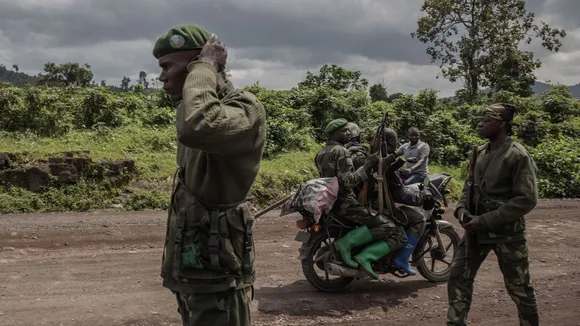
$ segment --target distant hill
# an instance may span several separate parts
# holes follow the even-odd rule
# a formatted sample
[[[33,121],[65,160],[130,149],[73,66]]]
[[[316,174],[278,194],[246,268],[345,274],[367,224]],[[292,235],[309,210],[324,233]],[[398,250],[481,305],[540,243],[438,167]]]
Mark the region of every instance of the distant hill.
[[[0,83],[10,83],[17,87],[23,87],[29,85],[35,85],[38,80],[38,77],[29,75],[24,73],[11,70],[4,66],[5,65],[0,64]],[[542,82],[537,81],[532,88],[537,97],[540,97],[542,93],[549,89],[551,87],[549,85]],[[580,98],[580,83],[570,86],[572,95],[576,98]],[[119,87],[107,85],[114,91],[122,91]]]
[[[542,96],[540,95],[551,87],[547,84],[540,82],[536,82],[532,89],[537,96],[537,97]],[[578,98],[580,98],[580,84],[576,84],[571,86],[570,85],[571,92],[573,97]]]
[[[21,72],[17,72],[9,69],[3,65],[0,64],[0,83],[9,83],[17,87],[23,87],[29,85],[35,85],[38,79],[37,77],[26,74]]]

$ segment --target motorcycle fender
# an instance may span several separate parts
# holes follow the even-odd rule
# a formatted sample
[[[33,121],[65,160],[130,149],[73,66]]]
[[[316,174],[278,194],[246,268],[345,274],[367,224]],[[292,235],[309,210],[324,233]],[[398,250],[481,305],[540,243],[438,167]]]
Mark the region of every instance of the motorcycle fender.
[[[454,227],[455,226],[451,223],[447,221],[443,220],[436,220],[437,227],[439,230],[449,228],[453,229]]]
[[[302,242],[300,243],[306,244],[308,243],[312,235],[310,232],[299,231],[295,238],[295,241]]]
[[[313,246],[313,243],[315,243],[318,237],[324,236],[324,234],[319,234],[321,235],[304,232],[299,232],[295,239],[295,240],[303,243],[300,249],[299,250],[299,255],[298,259],[303,260],[309,257],[311,251]],[[301,233],[306,233],[304,234]]]

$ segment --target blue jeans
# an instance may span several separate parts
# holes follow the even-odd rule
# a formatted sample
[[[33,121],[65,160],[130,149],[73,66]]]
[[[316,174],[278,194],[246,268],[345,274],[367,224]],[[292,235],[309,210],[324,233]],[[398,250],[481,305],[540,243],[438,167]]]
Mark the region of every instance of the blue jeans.
[[[408,185],[418,183],[423,183],[425,179],[427,176],[427,174],[423,172],[414,172],[408,173],[403,171],[399,171],[400,174],[402,178],[406,179],[404,183],[404,185]]]

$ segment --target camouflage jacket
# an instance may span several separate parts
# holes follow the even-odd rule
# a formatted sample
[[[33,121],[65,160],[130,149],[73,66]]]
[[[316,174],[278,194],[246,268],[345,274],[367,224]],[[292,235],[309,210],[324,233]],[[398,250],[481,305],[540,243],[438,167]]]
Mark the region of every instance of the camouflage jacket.
[[[369,178],[363,166],[355,170],[353,162],[349,155],[349,151],[340,143],[333,141],[329,141],[317,154],[315,158],[315,163],[318,169],[320,177],[338,177],[340,187],[338,197],[342,202],[354,205],[360,205],[353,190]]]
[[[405,186],[394,170],[388,169],[390,170],[385,171],[385,179],[388,183],[389,189],[392,195],[393,201],[396,203],[412,206],[420,206],[423,202],[423,196],[419,193],[411,190]],[[362,147],[354,146],[349,148],[351,159],[353,162],[355,170],[364,165],[368,152]],[[374,201],[378,196],[376,189],[376,184],[369,184],[369,197]],[[360,187],[356,189],[360,192]]]
[[[367,156],[368,151],[361,145],[359,146],[353,146],[347,147],[347,148],[349,152],[349,157],[352,159],[355,169],[364,165]]]
[[[478,242],[483,243],[500,243],[521,241],[525,239],[525,216],[536,206],[538,198],[536,175],[536,166],[532,158],[523,146],[514,140],[509,139],[494,153],[489,152],[489,144],[487,143],[479,147],[477,160],[474,171],[474,179],[476,187],[473,200],[474,206],[470,209],[470,213],[482,216],[487,231],[478,233]],[[462,195],[457,206],[456,213],[458,208],[466,208],[467,196],[467,184],[465,182]]]

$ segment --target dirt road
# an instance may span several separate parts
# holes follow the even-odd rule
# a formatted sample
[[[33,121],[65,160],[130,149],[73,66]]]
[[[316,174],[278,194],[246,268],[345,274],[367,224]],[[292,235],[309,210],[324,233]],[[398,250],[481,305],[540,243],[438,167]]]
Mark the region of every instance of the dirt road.
[[[161,253],[166,218],[162,212],[132,212],[128,213],[112,213],[9,215],[0,215],[0,325],[180,325],[175,300],[169,291],[161,287],[159,276]],[[391,276],[377,281],[357,280],[346,293],[328,294],[317,292],[305,281],[297,258],[299,243],[293,240],[296,233],[293,218],[279,218],[274,214],[260,219],[256,226],[257,264],[258,278],[253,306],[254,325],[395,325],[444,325],[447,305],[446,288],[444,284],[437,285],[426,282],[419,276],[400,280]],[[579,299],[580,263],[580,200],[543,201],[527,221],[533,279],[536,287],[543,325],[580,325]],[[475,284],[475,298],[470,315],[471,325],[517,325],[516,309],[504,289],[503,280],[493,253],[482,267]]]

